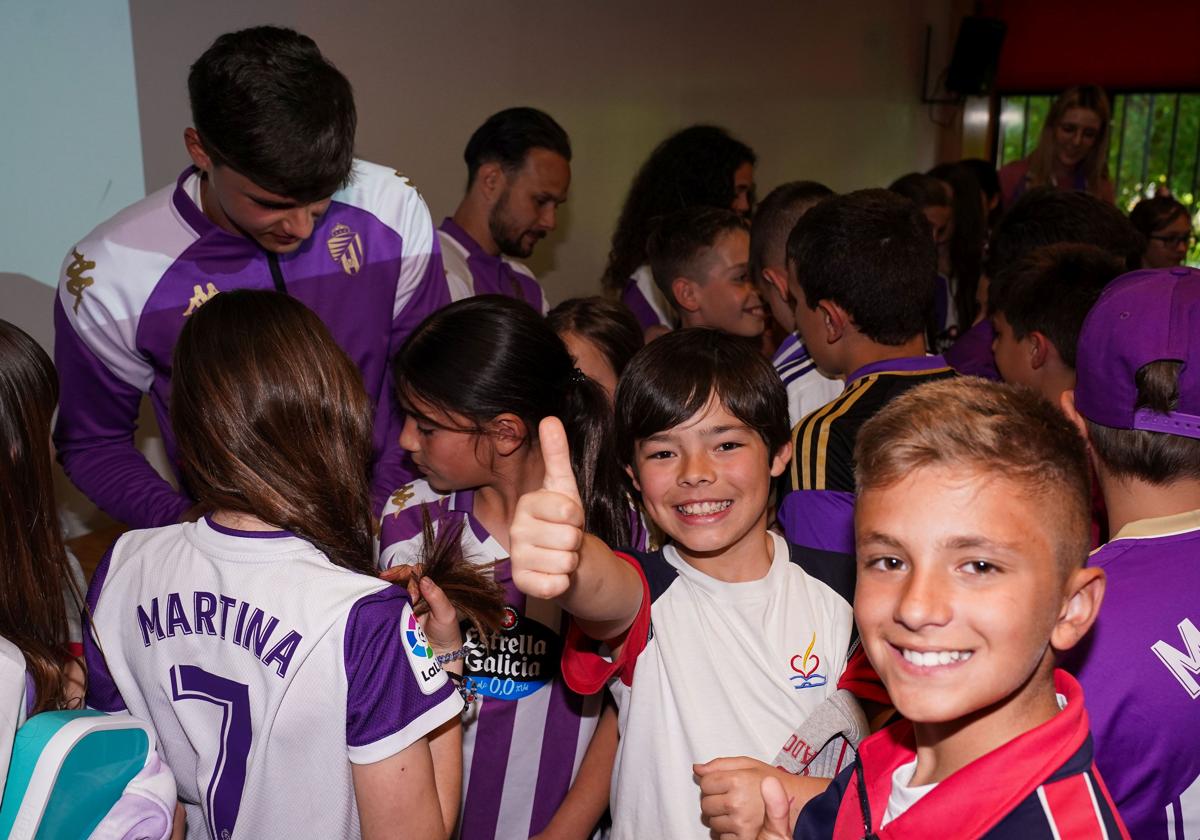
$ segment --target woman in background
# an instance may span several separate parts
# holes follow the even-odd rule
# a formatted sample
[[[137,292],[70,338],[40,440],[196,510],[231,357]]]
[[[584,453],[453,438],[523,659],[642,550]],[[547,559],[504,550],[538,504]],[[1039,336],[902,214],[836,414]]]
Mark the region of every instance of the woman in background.
[[[1055,100],[1046,118],[1036,147],[1028,157],[1004,166],[999,173],[1003,207],[1009,207],[1028,190],[1034,187],[1050,185],[1061,189],[1087,192],[1111,203],[1115,194],[1114,185],[1108,175],[1107,164],[1111,125],[1109,101],[1103,90],[1097,86],[1086,85],[1067,89]]]
[[[723,128],[709,125],[695,125],[677,132],[659,144],[637,173],[627,195],[613,235],[607,264],[602,280],[605,293],[619,299],[628,306],[650,338],[672,328],[674,321],[670,304],[662,298],[655,285],[647,261],[646,242],[658,219],[674,211],[693,206],[728,208],[749,219],[754,207],[754,170],[756,155],[750,147],[734,138]]]

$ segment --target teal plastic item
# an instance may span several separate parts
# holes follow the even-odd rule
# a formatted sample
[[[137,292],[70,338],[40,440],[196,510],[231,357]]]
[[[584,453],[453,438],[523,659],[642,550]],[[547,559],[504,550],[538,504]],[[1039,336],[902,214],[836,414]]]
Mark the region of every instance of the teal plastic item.
[[[111,715],[90,711],[52,711],[35,715],[17,730],[0,812],[0,837],[16,840],[85,840],[120,797],[129,781],[141,771],[156,741],[149,725],[127,714]]]

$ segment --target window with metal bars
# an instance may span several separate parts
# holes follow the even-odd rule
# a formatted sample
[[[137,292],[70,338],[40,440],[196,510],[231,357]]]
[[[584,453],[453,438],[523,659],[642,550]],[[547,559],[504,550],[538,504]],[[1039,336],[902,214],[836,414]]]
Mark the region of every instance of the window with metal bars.
[[[1120,93],[1113,98],[1113,122],[1109,153],[1109,174],[1114,182],[1117,206],[1127,212],[1140,200],[1166,190],[1189,209],[1194,228],[1200,220],[1200,92]],[[1024,95],[1001,97],[997,167],[1026,157],[1035,147],[1054,96]],[[1198,242],[1188,253],[1187,264],[1200,266],[1200,246]]]

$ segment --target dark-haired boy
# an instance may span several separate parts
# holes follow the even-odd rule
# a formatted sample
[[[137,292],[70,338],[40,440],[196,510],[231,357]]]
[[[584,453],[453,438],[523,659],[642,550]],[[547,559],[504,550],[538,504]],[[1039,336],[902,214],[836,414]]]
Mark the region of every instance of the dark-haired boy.
[[[795,320],[792,297],[788,289],[786,247],[788,236],[798,220],[815,204],[834,194],[828,187],[813,181],[794,181],[776,187],[760,203],[752,221],[750,232],[750,271],[775,321],[787,334],[776,350],[771,361],[783,381],[788,394],[789,420],[793,426],[806,415],[840,394],[844,386],[841,381],[827,377],[820,372],[795,330]]]
[[[777,776],[787,783],[798,805],[826,782],[787,774],[771,765],[798,723],[806,720],[835,690],[852,637],[849,599],[854,570],[835,556],[791,546],[766,528],[772,477],[785,470],[790,450],[784,388],[768,362],[752,344],[712,330],[684,329],[659,337],[638,353],[623,374],[617,392],[618,452],[651,518],[671,539],[656,553],[615,553],[587,533],[560,423],[552,417],[543,422],[539,437],[546,473],[544,488],[521,497],[510,532],[513,583],[529,595],[554,599],[575,617],[562,667],[569,686],[584,694],[608,685],[617,701],[621,737],[611,785],[614,840],[649,837],[707,839],[730,830],[736,791],[756,793],[761,775]],[[736,775],[714,759],[739,755]],[[601,657],[586,636],[609,644],[611,656]],[[729,785],[715,792],[711,780]]]
[[[1087,566],[1089,471],[1083,443],[1063,414],[1027,390],[969,378],[925,384],[897,398],[863,426],[857,446],[857,582],[854,611],[864,648],[903,719],[861,742],[856,762],[804,808],[794,829],[794,838],[912,840],[939,837],[1004,839],[1128,837],[1093,763],[1084,694],[1069,674],[1055,669],[1055,654],[1074,646],[1090,628],[1104,594],[1104,571]],[[771,819],[761,838],[788,837],[773,781],[761,785]]]
[[[647,250],[655,284],[666,299],[671,302],[679,316],[682,327],[707,327],[743,337],[760,336],[765,328],[765,310],[756,284],[749,271],[749,228],[747,222],[732,210],[696,206],[673,212],[662,219],[648,240]]]
[[[1029,386],[1057,407],[1064,391],[1074,388],[1076,348],[1084,319],[1105,286],[1124,271],[1121,262],[1105,251],[1093,245],[1061,243],[1037,249],[1014,264],[990,286],[988,309],[995,331],[993,350],[997,367],[1004,381]]]
[[[1200,602],[1200,354],[1200,270],[1175,268],[1133,272],[1116,279],[1101,295],[1084,322],[1077,354],[1077,385],[1063,396],[1063,407],[1084,432],[1105,501],[1113,538],[1091,555],[1090,565],[1108,573],[1108,593],[1092,634],[1065,662],[1086,690],[1096,745],[1096,761],[1132,834],[1138,838],[1185,838],[1200,834]]]
[[[222,35],[191,67],[188,83],[194,125],[183,132],[191,163],[174,185],[154,193],[103,223],[72,249],[65,261],[55,308],[55,361],[63,384],[55,435],[58,456],[71,479],[92,501],[115,518],[136,528],[165,525],[188,515],[194,500],[159,476],[133,444],[140,399],[149,394],[170,462],[175,463],[175,443],[168,418],[172,349],[187,318],[215,294],[237,288],[273,289],[294,296],[315,311],[362,372],[364,385],[375,403],[373,495],[378,503],[406,478],[387,360],[411,330],[450,298],[437,239],[424,201],[398,171],[353,159],[356,113],[350,84],[309,38],[288,29],[260,27]]]
[[[1002,216],[990,240],[984,273],[981,277],[978,291],[984,316],[992,283],[1002,282],[1002,277],[1013,264],[1038,248],[1057,243],[1072,243],[1096,245],[1130,266],[1135,265],[1143,249],[1141,237],[1125,215],[1111,204],[1087,193],[1058,190],[1053,187],[1042,187],[1028,191]],[[990,318],[983,318],[961,335],[959,339],[945,354],[946,361],[959,373],[999,379],[992,352],[994,330]]]
[[[793,456],[778,517],[792,543],[853,555],[854,445],[860,427],[891,399],[920,383],[954,376],[942,357],[925,355],[925,320],[932,307],[937,264],[936,250],[927,221],[911,201],[884,190],[864,190],[826,199],[802,217],[788,239],[788,274],[798,330],[817,366],[827,376],[845,379],[846,391],[806,417],[792,430]]]
[[[515,106],[492,115],[471,135],[464,152],[468,176],[466,194],[451,217],[444,219],[438,229],[450,292],[455,300],[478,294],[500,294],[525,300],[544,314],[548,309],[546,298],[532,271],[514,258],[529,258],[538,242],[556,228],[558,207],[566,202],[570,179],[571,148],[567,134],[555,120],[541,110]]]

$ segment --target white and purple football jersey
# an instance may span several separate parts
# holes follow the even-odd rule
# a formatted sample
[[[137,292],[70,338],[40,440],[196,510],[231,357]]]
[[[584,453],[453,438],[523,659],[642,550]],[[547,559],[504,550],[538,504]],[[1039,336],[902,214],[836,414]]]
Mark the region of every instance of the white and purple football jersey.
[[[670,302],[666,300],[654,281],[651,269],[647,263],[637,269],[626,282],[620,297],[621,301],[632,311],[643,330],[658,326],[663,326],[671,330],[676,320],[673,314],[674,310]]]
[[[1088,565],[1104,569],[1107,577],[1103,604],[1090,634],[1064,657],[1063,667],[1075,674],[1085,694],[1095,748],[1095,760],[1132,838],[1162,840],[1200,837],[1200,565],[1200,510],[1132,522],[1091,555]]]
[[[819,371],[799,336],[795,332],[789,333],[777,349],[772,359],[772,364],[782,379],[788,396],[789,420],[793,427],[809,413],[823,406],[836,397],[844,390],[844,382],[828,378]]]
[[[502,631],[486,642],[471,628],[463,627],[468,651],[464,661],[464,675],[481,695],[464,720],[463,801],[457,836],[473,840],[526,838],[543,830],[560,806],[574,780],[598,722],[602,696],[583,697],[567,688],[561,676],[561,653],[566,617],[554,602],[527,597],[513,585],[507,553],[473,516],[474,491],[440,495],[421,479],[395,492],[385,508],[381,525],[379,568],[419,562],[423,552],[423,511],[427,512],[436,529],[462,523],[461,541],[466,558],[479,564],[495,562],[494,577],[504,587],[506,607]]]
[[[188,838],[359,837],[359,820],[350,764],[373,763],[397,754],[458,714],[463,702],[438,665],[402,588],[334,565],[311,544],[287,532],[244,532],[223,528],[208,520],[124,534],[97,567],[87,596],[91,617],[85,639],[89,706],[107,712],[127,711],[154,724],[163,757],[173,772],[188,815]]]
[[[173,347],[187,317],[213,295],[233,289],[275,289],[295,297],[315,312],[361,371],[366,390],[377,407],[374,428],[376,458],[373,493],[379,506],[385,494],[408,479],[399,445],[400,419],[394,402],[388,361],[411,331],[429,314],[450,301],[437,238],[425,202],[400,174],[388,168],[356,160],[350,185],[336,193],[308,239],[293,253],[279,255],[265,251],[254,240],[229,233],[212,222],[200,209],[200,175],[194,167],[184,171],[174,186],[158,191],[115,215],[73,247],[65,260],[55,306],[55,363],[62,383],[55,441],[65,471],[84,494],[114,518],[139,528],[173,523],[194,503],[160,477],[132,445],[141,396],[148,393],[172,464],[176,455],[168,408]]]
[[[524,264],[504,256],[494,256],[484,251],[470,235],[451,218],[447,217],[437,229],[451,298],[455,301],[478,295],[498,294],[526,301],[544,316],[549,308],[543,291],[534,274]]]

